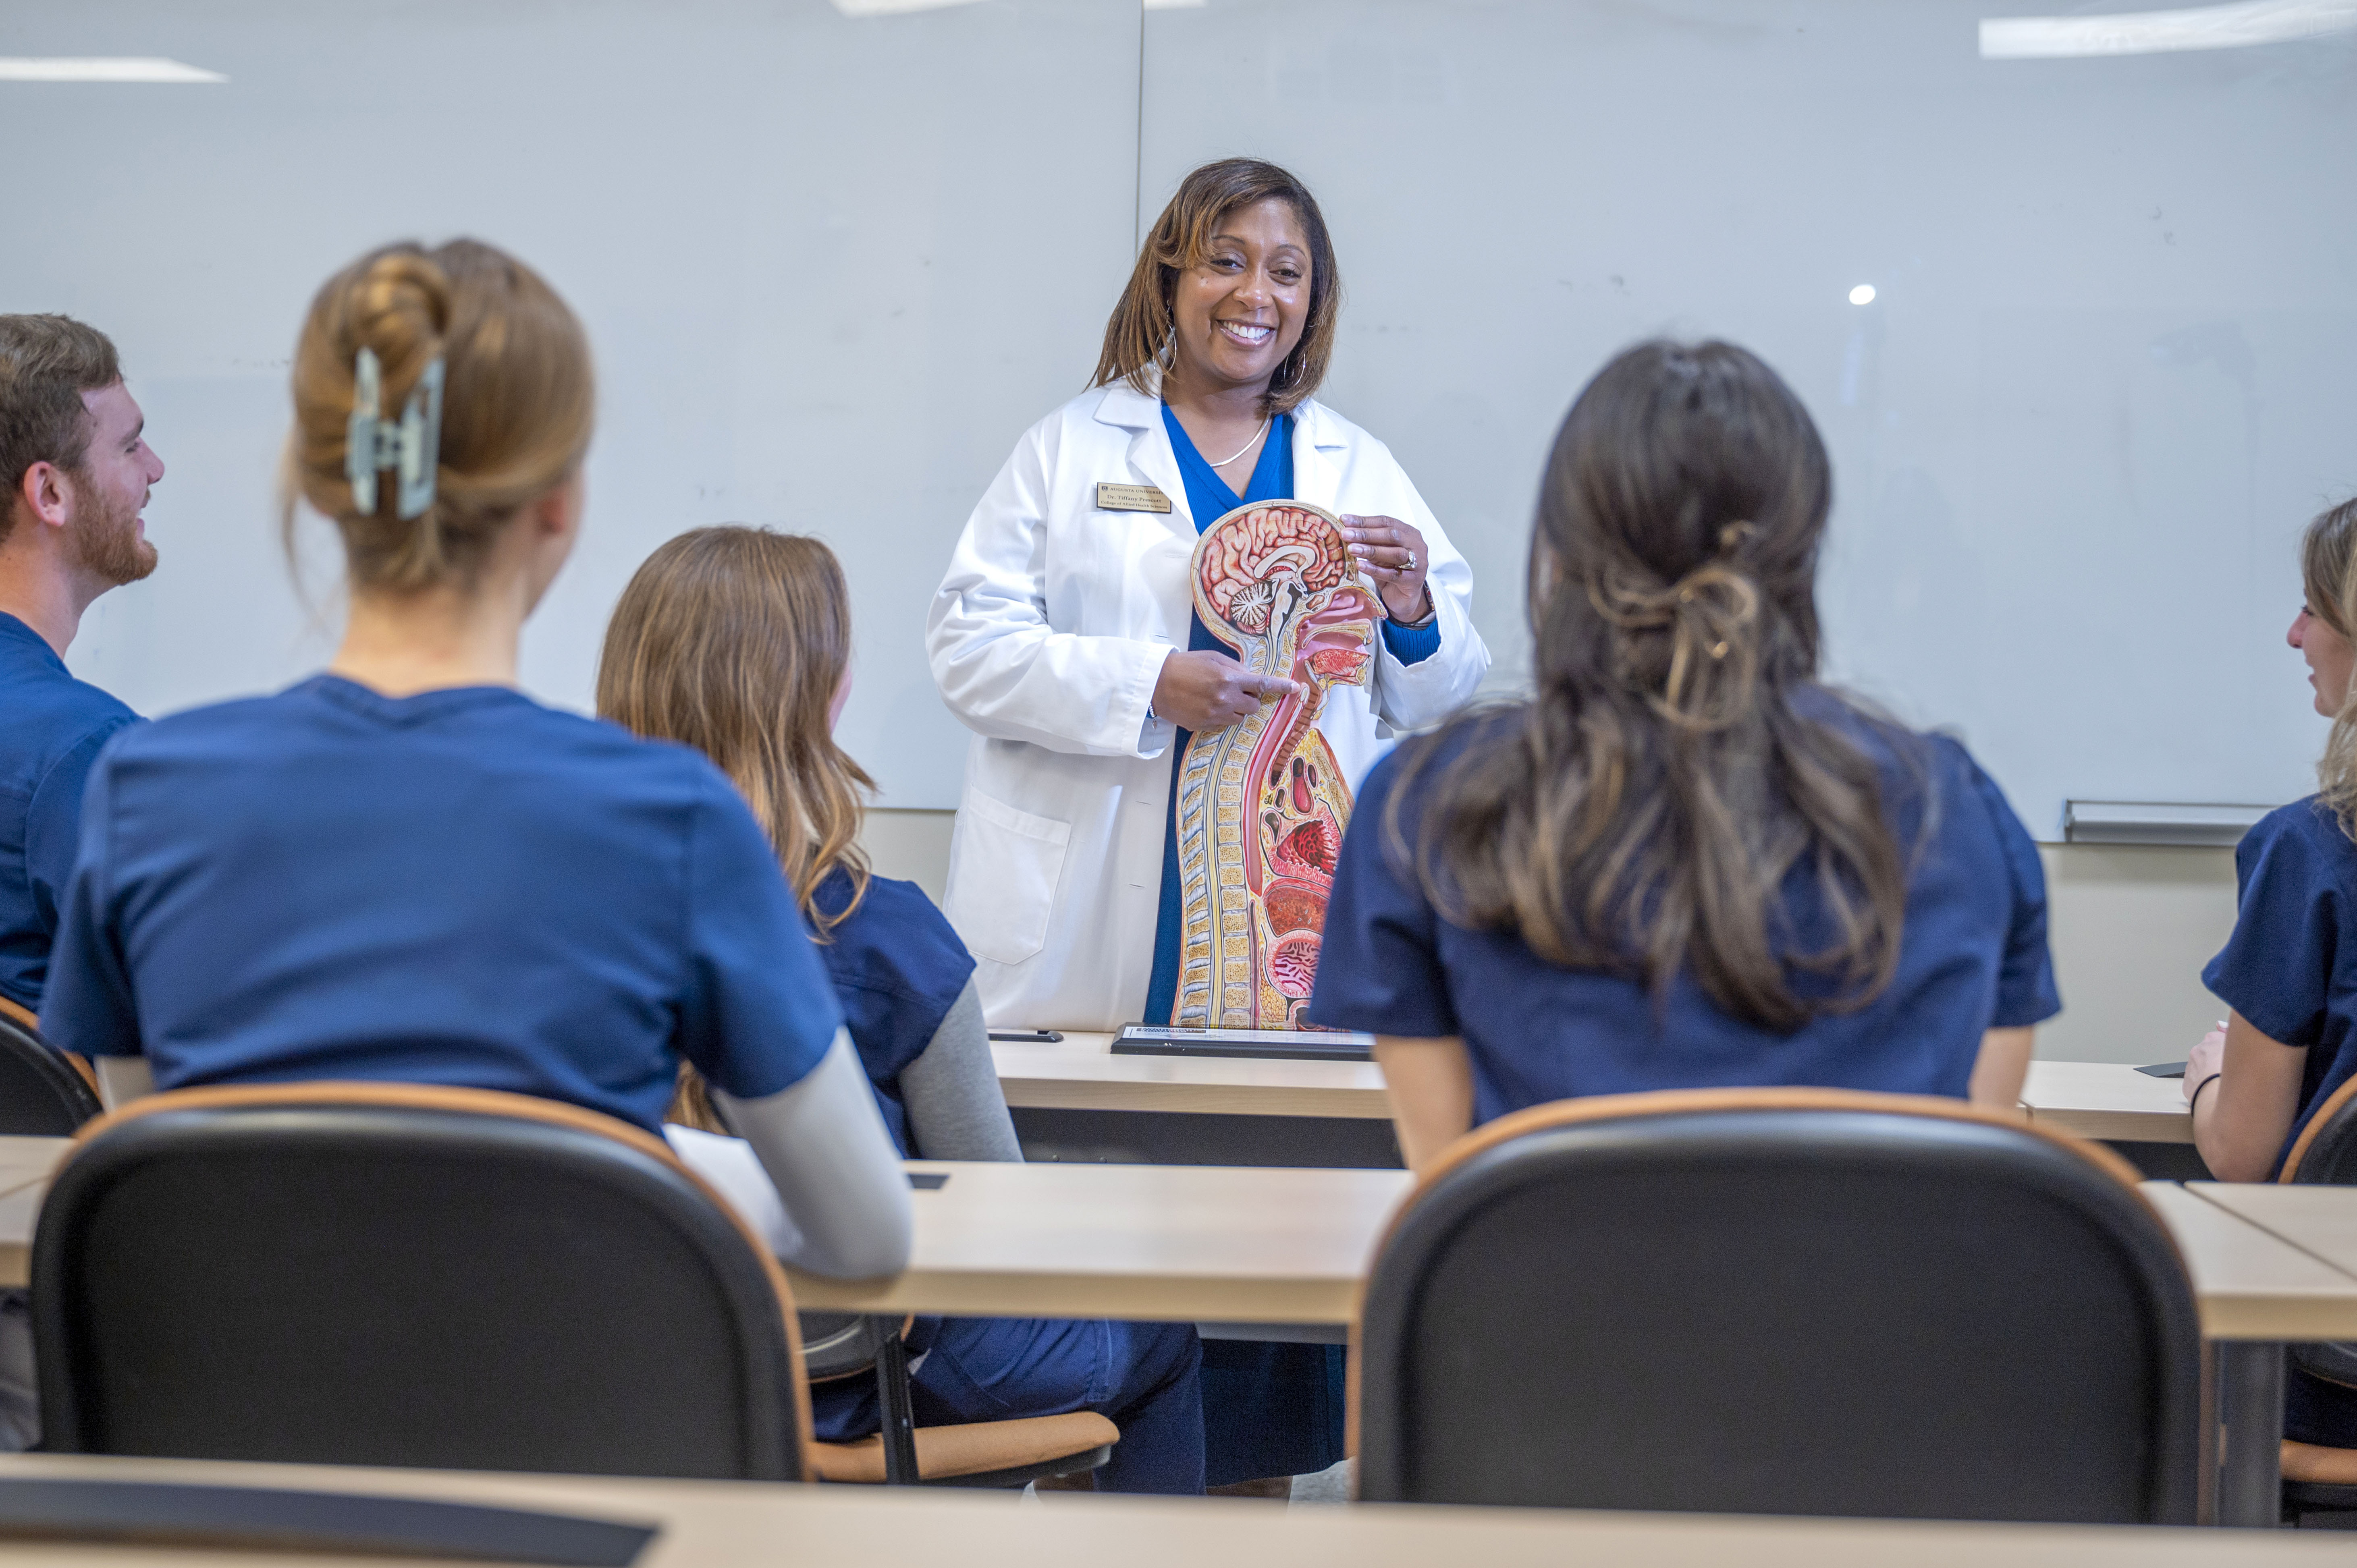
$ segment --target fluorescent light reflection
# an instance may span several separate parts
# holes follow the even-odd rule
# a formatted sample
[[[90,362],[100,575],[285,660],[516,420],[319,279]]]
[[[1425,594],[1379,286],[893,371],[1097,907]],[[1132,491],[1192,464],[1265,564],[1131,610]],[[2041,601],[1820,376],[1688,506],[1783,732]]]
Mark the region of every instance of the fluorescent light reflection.
[[[2303,39],[2357,30],[2357,0],[2240,0],[2236,3],[2190,8],[2096,16],[1987,18],[1979,23],[1979,54],[1984,59],[2071,58],[2230,48]]]
[[[1849,290],[1847,296],[1849,302],[1856,306],[1870,305],[1877,296],[1877,291],[1874,286],[1868,284],[1861,284]]]
[[[0,57],[0,81],[41,82],[170,83],[224,83],[228,76],[167,59],[149,57]]]
[[[834,8],[845,17],[861,18],[943,9],[976,3],[976,0],[830,0]]]

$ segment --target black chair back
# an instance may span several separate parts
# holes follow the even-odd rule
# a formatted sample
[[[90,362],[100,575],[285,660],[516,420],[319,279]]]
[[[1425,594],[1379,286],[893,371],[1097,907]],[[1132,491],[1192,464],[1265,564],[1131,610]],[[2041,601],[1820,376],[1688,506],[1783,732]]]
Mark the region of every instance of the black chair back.
[[[2172,1240],[2115,1155],[1945,1101],[1820,1090],[1689,1091],[1563,1102],[1508,1117],[1464,1141],[1420,1183],[1381,1250],[1365,1297],[1360,1348],[1360,1496],[1374,1500],[1974,1520],[2193,1522],[2199,1470],[2200,1332],[2193,1296]]]
[[[30,1026],[0,1011],[0,1135],[34,1136],[69,1136],[102,1112],[101,1102],[81,1076]]]
[[[2287,1184],[2357,1186],[2357,1079],[2351,1079],[2320,1104],[2287,1156],[2278,1180]],[[2291,1345],[2287,1349],[2291,1362],[2315,1378],[2357,1391],[2357,1342],[2320,1342]],[[2350,1501],[2357,1501],[2357,1488],[2348,1489]]]
[[[727,1208],[651,1135],[580,1109],[513,1095],[393,1085],[316,1084],[182,1091],[145,1100],[99,1125],[52,1180],[34,1240],[33,1305],[46,1449],[79,1453],[711,1478],[800,1479],[808,1412],[783,1276]]]

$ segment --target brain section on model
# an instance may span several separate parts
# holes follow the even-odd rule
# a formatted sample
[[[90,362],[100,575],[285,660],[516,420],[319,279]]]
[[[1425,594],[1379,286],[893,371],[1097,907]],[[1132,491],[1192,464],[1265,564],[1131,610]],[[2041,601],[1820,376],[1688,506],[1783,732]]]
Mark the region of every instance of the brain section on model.
[[[1265,636],[1282,609],[1279,598],[1289,596],[1296,602],[1346,582],[1354,575],[1345,542],[1335,522],[1321,512],[1294,505],[1272,504],[1253,509],[1205,535],[1198,569],[1202,595],[1222,622],[1254,638]]]
[[[1201,622],[1256,673],[1286,675],[1297,689],[1226,729],[1193,735],[1180,766],[1176,818],[1181,891],[1180,975],[1171,1021],[1183,1026],[1294,1028],[1313,989],[1324,919],[1351,797],[1317,722],[1332,689],[1368,682],[1378,608],[1350,555],[1338,520],[1314,508],[1288,502],[1243,507],[1216,521],[1199,539],[1193,564],[1195,607]]]

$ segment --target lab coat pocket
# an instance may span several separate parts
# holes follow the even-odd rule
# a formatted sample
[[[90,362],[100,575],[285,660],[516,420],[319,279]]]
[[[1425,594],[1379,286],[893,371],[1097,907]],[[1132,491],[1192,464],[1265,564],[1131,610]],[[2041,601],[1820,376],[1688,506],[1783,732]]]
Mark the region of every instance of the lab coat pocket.
[[[971,789],[963,801],[954,838],[945,913],[974,955],[1005,964],[1019,963],[1034,956],[1043,946],[1071,833],[1070,824],[1022,811]]]

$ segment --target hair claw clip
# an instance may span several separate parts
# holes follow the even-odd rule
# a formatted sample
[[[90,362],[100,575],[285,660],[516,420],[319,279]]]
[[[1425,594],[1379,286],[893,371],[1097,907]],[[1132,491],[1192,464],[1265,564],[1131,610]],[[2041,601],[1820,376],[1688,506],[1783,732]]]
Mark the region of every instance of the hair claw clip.
[[[392,468],[397,474],[396,517],[404,521],[422,515],[434,501],[438,467],[438,438],[446,367],[439,356],[428,363],[408,399],[398,425],[382,416],[382,363],[371,349],[362,346],[355,359],[353,408],[348,424],[345,469],[355,509],[363,515],[374,515],[379,502],[378,473]]]

